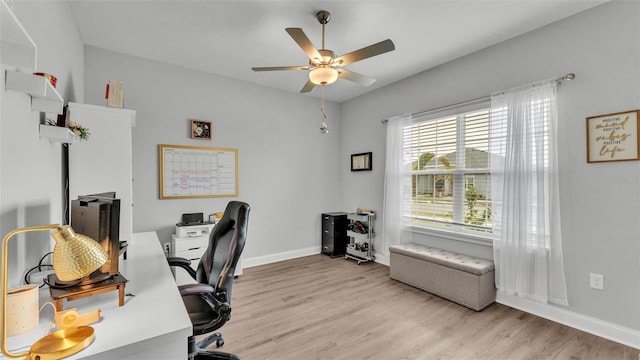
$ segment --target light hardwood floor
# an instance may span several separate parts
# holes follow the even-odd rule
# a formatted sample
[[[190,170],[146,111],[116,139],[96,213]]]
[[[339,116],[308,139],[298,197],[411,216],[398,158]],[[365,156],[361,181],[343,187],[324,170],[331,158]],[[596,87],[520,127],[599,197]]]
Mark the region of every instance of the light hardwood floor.
[[[226,343],[220,350],[237,354],[245,360],[379,359],[384,360],[420,359],[639,359],[638,350],[499,304],[494,304],[479,313],[412,287],[390,279],[388,267],[375,263],[364,263],[358,266],[354,261],[315,255],[247,269],[235,280],[232,296],[232,318],[221,330]]]

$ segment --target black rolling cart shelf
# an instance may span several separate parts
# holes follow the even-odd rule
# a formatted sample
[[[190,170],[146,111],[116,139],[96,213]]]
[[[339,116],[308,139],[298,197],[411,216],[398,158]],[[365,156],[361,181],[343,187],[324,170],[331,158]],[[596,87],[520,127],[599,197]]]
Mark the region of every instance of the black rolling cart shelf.
[[[350,213],[346,216],[349,222],[347,226],[347,234],[349,238],[349,241],[347,245],[345,259],[351,259],[356,260],[358,265],[364,262],[375,260],[373,240],[375,236],[374,227],[375,214],[371,213]]]
[[[347,223],[348,225],[347,213],[343,212],[322,213],[322,253],[332,257],[339,257],[344,255],[347,242],[348,242],[347,233]]]

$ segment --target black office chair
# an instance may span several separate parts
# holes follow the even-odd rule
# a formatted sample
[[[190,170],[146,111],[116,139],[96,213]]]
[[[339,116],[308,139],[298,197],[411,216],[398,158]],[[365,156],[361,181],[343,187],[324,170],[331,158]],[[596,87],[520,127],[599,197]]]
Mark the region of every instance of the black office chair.
[[[199,360],[210,359],[222,359],[241,360],[238,356],[217,351],[204,350],[210,345],[214,343],[219,347],[224,344],[221,334],[217,332],[207,337],[196,344],[194,336],[209,333],[218,329],[230,319],[231,308],[230,304],[232,287],[236,266],[245,244],[250,206],[244,202],[232,201],[227,204],[224,214],[211,233],[208,246],[195,271],[190,267],[190,260],[177,257],[168,258],[169,264],[186,270],[197,283],[180,285],[179,290],[193,325],[193,335],[189,339],[189,359]]]

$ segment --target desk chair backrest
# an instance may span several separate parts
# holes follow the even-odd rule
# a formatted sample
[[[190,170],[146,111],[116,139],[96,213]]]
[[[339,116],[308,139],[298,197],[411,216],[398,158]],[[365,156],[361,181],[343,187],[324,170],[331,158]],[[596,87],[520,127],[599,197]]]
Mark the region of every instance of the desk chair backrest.
[[[214,227],[210,235],[208,247],[201,259],[196,272],[196,280],[200,283],[206,283],[212,286],[216,289],[216,293],[226,293],[226,300],[229,304],[231,300],[231,291],[235,270],[239,259],[245,244],[249,212],[251,207],[247,204],[239,201],[231,201],[228,204],[222,217]]]

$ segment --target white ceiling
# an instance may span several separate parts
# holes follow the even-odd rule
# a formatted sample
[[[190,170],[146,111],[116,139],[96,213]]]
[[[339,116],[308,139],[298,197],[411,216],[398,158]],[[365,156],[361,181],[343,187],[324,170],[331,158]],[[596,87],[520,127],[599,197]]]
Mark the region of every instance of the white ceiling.
[[[251,66],[270,66],[307,65],[309,59],[285,31],[285,27],[301,27],[317,49],[321,47],[321,27],[314,15],[319,10],[328,10],[333,15],[326,27],[326,47],[341,55],[386,39],[392,39],[397,50],[351,64],[344,68],[377,79],[374,84],[366,87],[341,79],[326,88],[326,99],[341,102],[537,28],[600,4],[607,1],[558,0],[440,1],[377,0],[329,1],[298,0],[294,1],[226,1],[96,0],[88,1],[70,0],[69,5],[85,44],[268,86],[290,92],[298,93],[308,78],[307,71],[252,72]],[[321,96],[319,86],[305,96]]]

